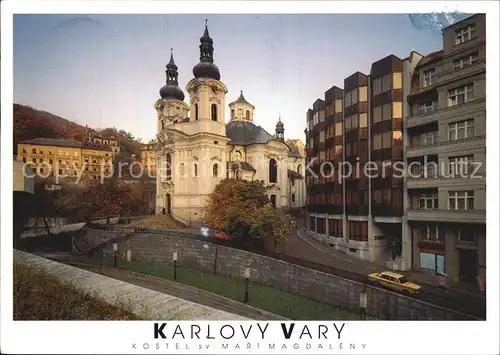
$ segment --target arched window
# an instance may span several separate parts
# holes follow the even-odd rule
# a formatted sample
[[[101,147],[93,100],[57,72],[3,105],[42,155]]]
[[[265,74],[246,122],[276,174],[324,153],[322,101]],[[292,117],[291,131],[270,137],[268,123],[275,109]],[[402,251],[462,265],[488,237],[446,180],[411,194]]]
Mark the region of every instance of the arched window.
[[[198,166],[195,162],[194,167],[194,177],[197,177],[198,175]]]
[[[274,159],[270,159],[269,164],[269,182],[272,183],[277,183],[277,161]]]
[[[161,120],[162,128],[163,130],[165,128],[165,124],[164,120]]]
[[[297,166],[297,172],[298,174],[302,174],[301,171],[302,168],[300,164]]]
[[[211,107],[211,118],[213,121],[217,121],[217,106],[216,104],[212,104]]]
[[[172,164],[171,157],[170,153],[167,153],[166,158],[166,176],[167,180],[172,180]]]
[[[240,109],[238,111],[238,118],[241,119],[243,118],[243,111],[244,110]]]
[[[198,109],[198,104],[195,104],[195,108],[194,106],[195,112],[195,120],[198,120],[199,119],[198,114],[199,114]]]
[[[218,163],[214,163],[216,164],[213,164],[213,177],[218,177],[219,173],[219,167]]]
[[[235,117],[235,111],[233,108],[231,111],[231,119],[234,119]]]
[[[248,109],[246,112],[246,120],[250,120],[250,112]]]

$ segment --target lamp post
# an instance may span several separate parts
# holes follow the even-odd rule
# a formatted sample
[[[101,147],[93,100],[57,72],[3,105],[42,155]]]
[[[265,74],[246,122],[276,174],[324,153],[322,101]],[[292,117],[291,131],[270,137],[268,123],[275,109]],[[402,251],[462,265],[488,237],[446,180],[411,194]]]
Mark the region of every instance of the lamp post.
[[[117,268],[118,266],[118,245],[117,243],[113,243],[113,262],[114,268]]]
[[[249,287],[249,286],[250,268],[245,268],[243,273],[244,279],[244,303],[247,303],[249,299],[248,295]]]
[[[173,261],[173,265],[174,267],[173,272],[174,280],[178,279],[177,278],[177,273],[176,268],[178,257],[177,252],[173,252],[173,257],[172,255]]]
[[[367,298],[367,294],[364,287],[363,288],[360,293],[359,297],[360,307],[360,319],[362,320],[366,320],[366,312],[368,300]]]

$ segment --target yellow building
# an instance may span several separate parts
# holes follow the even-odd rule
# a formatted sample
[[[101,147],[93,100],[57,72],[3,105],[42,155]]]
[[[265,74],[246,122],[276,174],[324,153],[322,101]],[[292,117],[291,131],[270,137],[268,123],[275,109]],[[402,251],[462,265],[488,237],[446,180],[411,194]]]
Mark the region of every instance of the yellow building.
[[[156,175],[156,147],[157,143],[155,140],[151,140],[148,144],[141,144],[141,153],[140,160],[143,168],[145,172],[151,172],[151,175],[154,176]]]
[[[114,154],[111,148],[102,145],[94,144],[89,142],[85,143],[71,140],[41,138],[37,138],[32,140],[23,141],[18,144],[18,150],[17,161],[26,163],[41,177],[47,177],[57,175],[61,178],[68,177],[77,177],[80,172],[83,172],[83,176],[93,179],[99,179],[101,168],[109,171]]]

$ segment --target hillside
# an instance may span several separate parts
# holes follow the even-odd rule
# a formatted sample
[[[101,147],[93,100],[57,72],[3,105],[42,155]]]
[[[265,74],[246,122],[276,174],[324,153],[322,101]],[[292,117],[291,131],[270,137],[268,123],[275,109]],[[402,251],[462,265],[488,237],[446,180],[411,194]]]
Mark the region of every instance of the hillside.
[[[38,110],[24,105],[14,104],[13,110],[14,112],[13,125],[14,154],[17,154],[17,145],[20,141],[38,138],[46,138],[69,139],[81,141],[85,138],[86,128],[76,123],[48,112]],[[113,128],[95,129],[89,128],[89,132],[94,135],[98,134],[105,137],[114,136],[118,141],[124,153],[140,155],[140,144],[131,134],[124,131]]]

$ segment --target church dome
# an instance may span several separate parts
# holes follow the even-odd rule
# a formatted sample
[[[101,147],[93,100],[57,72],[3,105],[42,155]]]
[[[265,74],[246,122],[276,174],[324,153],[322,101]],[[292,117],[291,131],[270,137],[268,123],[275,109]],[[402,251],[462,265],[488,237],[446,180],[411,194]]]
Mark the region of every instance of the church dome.
[[[184,100],[185,96],[183,92],[178,86],[166,84],[160,89],[159,93],[162,99],[167,99],[165,100],[172,99],[182,101]]]
[[[195,65],[193,69],[193,74],[195,78],[210,78],[218,80],[220,80],[220,73],[218,68],[215,64],[208,62],[204,62],[202,61]]]

